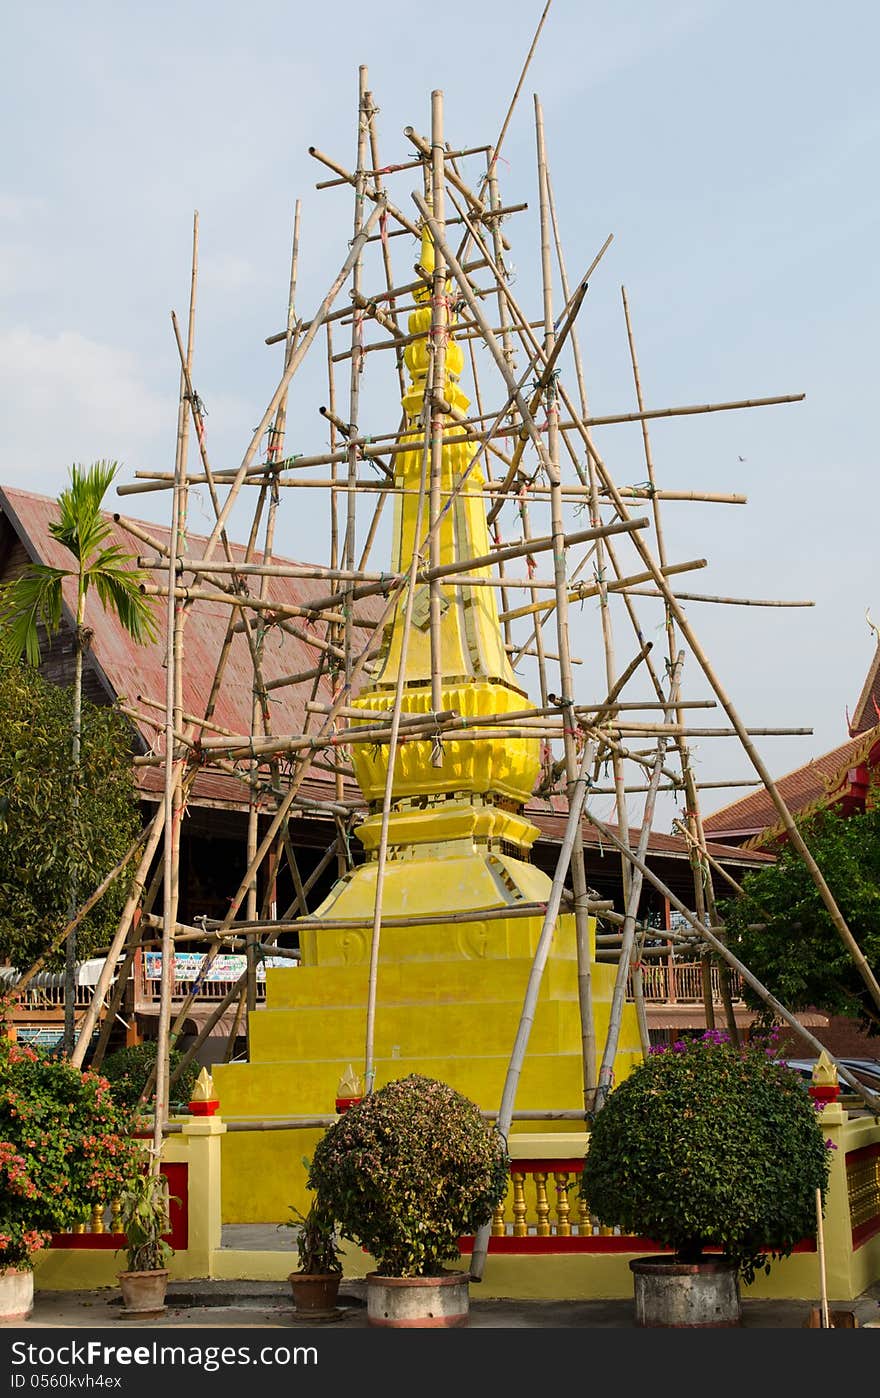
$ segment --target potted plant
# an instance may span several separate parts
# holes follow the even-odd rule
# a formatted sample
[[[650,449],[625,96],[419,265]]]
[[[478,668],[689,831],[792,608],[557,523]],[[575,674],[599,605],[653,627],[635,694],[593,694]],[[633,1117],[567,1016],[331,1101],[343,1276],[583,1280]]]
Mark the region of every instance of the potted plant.
[[[296,1229],[295,1245],[299,1256],[299,1269],[289,1274],[295,1309],[313,1319],[335,1318],[340,1314],[335,1305],[342,1276],[341,1251],[337,1245],[335,1220],[321,1200],[316,1196],[305,1215],[293,1205],[289,1206],[291,1217],[281,1226]]]
[[[122,1292],[125,1315],[155,1315],[164,1312],[166,1290],[169,1273],[165,1264],[174,1251],[163,1235],[168,1231],[170,1199],[166,1176],[142,1167],[130,1180],[120,1196],[119,1222],[126,1236],[126,1269],[117,1274]]]
[[[504,1139],[482,1118],[478,1106],[445,1083],[414,1073],[364,1097],[327,1130],[316,1148],[307,1181],[337,1221],[341,1236],[362,1245],[375,1259],[378,1267],[367,1276],[368,1324],[379,1326],[447,1326],[467,1324],[469,1276],[463,1271],[445,1271],[442,1263],[459,1260],[459,1239],[487,1222],[507,1190],[509,1161]]]
[[[661,1244],[671,1252],[632,1260],[637,1325],[668,1326],[738,1325],[741,1321],[739,1281],[752,1282],[759,1268],[770,1271],[770,1258],[785,1258],[802,1238],[816,1236],[816,1188],[825,1189],[828,1176],[828,1151],[813,1105],[794,1074],[758,1044],[735,1049],[721,1032],[709,1031],[701,1038],[657,1049],[614,1090],[593,1123],[580,1191],[600,1221]]]
[[[111,1200],[128,1177],[138,1148],[130,1137],[132,1115],[113,1099],[106,1080],[93,1072],[82,1073],[65,1062],[13,1042],[2,1033],[5,1005],[0,1004],[0,1320],[24,1319],[32,1311],[35,1257],[56,1232],[67,1230],[87,1217],[96,1203]]]

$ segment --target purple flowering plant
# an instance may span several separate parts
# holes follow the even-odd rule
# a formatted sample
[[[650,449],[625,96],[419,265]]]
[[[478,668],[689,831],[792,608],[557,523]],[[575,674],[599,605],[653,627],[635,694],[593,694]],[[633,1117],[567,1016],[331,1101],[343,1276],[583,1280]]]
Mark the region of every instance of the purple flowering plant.
[[[770,1271],[770,1258],[786,1257],[802,1238],[816,1236],[815,1190],[827,1188],[829,1149],[809,1096],[789,1067],[774,1061],[763,1044],[734,1047],[723,1032],[712,1030],[700,1037],[657,1048],[610,1095],[593,1123],[580,1191],[602,1223],[651,1239],[672,1251],[678,1261],[698,1262],[709,1247],[736,1261],[744,1281],[751,1282],[759,1268]]]

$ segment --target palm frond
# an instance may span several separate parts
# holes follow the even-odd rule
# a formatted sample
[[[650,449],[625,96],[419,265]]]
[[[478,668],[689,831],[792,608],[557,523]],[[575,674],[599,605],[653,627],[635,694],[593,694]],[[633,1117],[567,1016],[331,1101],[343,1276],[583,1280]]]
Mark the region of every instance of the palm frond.
[[[18,659],[23,654],[30,665],[37,666],[40,662],[38,627],[41,622],[50,636],[58,630],[62,613],[62,580],[71,575],[62,570],[39,564],[33,564],[26,573],[0,591],[0,646],[4,653]]]
[[[140,583],[146,575],[138,571],[129,570],[119,566],[119,559],[113,556],[121,553],[118,549],[110,549],[101,554],[85,572],[85,587],[93,585],[105,611],[115,612],[123,626],[137,643],[156,640],[156,622],[151,603],[140,591]]]
[[[49,525],[49,532],[71,552],[81,563],[98,549],[111,532],[111,524],[100,514],[104,497],[117,472],[117,462],[99,461],[86,468],[75,464],[71,469],[70,483],[58,496],[59,519]]]

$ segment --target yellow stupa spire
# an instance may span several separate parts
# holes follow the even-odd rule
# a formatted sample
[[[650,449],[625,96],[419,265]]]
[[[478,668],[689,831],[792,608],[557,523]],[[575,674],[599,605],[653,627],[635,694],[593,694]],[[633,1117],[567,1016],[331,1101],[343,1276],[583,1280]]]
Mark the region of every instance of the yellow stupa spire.
[[[529,704],[512,671],[504,645],[494,587],[468,585],[466,581],[441,586],[440,652],[442,672],[442,708],[473,716],[510,712]],[[485,737],[479,743],[444,741],[442,767],[432,766],[432,741],[408,743],[400,749],[395,768],[394,799],[436,795],[491,802],[495,796],[520,806],[530,797],[539,767],[539,741]],[[422,547],[427,531],[427,516],[417,540],[418,493],[423,469],[424,440],[421,422],[430,369],[431,289],[427,284],[414,293],[418,306],[409,316],[409,333],[420,337],[407,345],[405,360],[411,381],[401,401],[409,421],[402,439],[413,448],[395,456],[395,510],[392,566],[397,572],[410,568],[414,549]],[[442,516],[439,528],[439,564],[462,563],[490,552],[484,495],[485,477],[475,444],[465,441],[443,442],[440,488]],[[406,685],[402,707],[405,712],[422,713],[431,711],[431,648],[428,615],[429,583],[418,583],[406,656]],[[370,688],[354,702],[367,710],[390,709],[402,653],[404,598],[402,594],[384,635]],[[443,396],[453,412],[442,419],[444,436],[463,437],[454,417],[465,415],[470,402],[458,382],[465,356],[451,333],[446,345]],[[388,748],[374,752],[359,744],[353,755],[356,776],[368,802],[382,799]],[[520,820],[515,831],[506,818],[504,838],[527,846],[534,837],[534,828]],[[430,275],[434,266],[434,251],[429,232],[423,230],[420,268]],[[490,577],[491,567],[472,572],[474,579]],[[448,319],[451,332],[457,316],[450,305]],[[465,477],[465,483],[453,498],[453,491]]]

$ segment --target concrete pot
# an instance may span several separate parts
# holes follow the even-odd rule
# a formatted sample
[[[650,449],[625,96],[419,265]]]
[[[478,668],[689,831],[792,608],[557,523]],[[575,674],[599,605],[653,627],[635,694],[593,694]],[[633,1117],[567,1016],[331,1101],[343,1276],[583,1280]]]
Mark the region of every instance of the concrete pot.
[[[718,1257],[695,1263],[678,1262],[671,1254],[630,1260],[629,1266],[634,1276],[636,1326],[693,1328],[714,1327],[734,1327],[742,1324],[737,1264],[727,1258]]]
[[[32,1268],[20,1269],[12,1267],[0,1268],[0,1322],[21,1320],[27,1318],[32,1313],[34,1285]]]
[[[169,1273],[166,1268],[142,1271],[127,1271],[117,1274],[123,1298],[123,1315],[160,1315],[165,1309],[165,1296]]]
[[[469,1274],[461,1272],[451,1272],[431,1277],[402,1278],[381,1276],[377,1273],[367,1274],[367,1307],[368,1325],[395,1328],[436,1328],[459,1327],[468,1325],[469,1299]]]
[[[342,1274],[336,1273],[319,1274],[313,1273],[293,1272],[288,1275],[296,1312],[304,1314],[316,1319],[337,1315],[336,1301]]]

